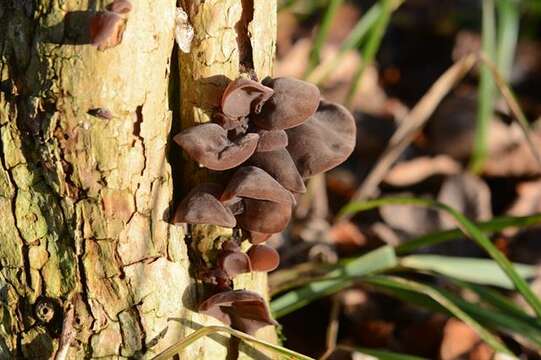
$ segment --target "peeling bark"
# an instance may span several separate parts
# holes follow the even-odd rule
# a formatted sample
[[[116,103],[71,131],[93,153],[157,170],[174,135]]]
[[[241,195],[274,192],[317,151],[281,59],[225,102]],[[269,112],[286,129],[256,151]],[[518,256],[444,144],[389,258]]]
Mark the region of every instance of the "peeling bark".
[[[0,2],[0,359],[23,358],[48,359],[58,350],[65,309],[73,307],[75,338],[68,350],[67,359],[151,357],[198,327],[215,322],[190,310],[196,299],[185,240],[181,229],[168,223],[173,197],[173,181],[167,155],[173,112],[169,103],[171,74],[178,71],[170,68],[173,41],[175,0],[134,1],[121,45],[101,52],[89,45],[88,22],[92,13],[105,7],[108,2],[92,0],[8,0]],[[182,118],[187,122],[208,120],[199,99],[211,99],[204,89],[216,91],[225,83],[222,75],[233,78],[239,74],[237,35],[234,28],[243,11],[240,0],[192,3],[189,12],[197,37],[192,53],[182,58]],[[274,49],[275,1],[254,0],[253,20],[248,24],[255,72],[260,76],[270,75]],[[225,359],[227,352],[226,336],[205,340],[188,349],[182,359]],[[237,286],[265,289],[265,276],[250,275],[238,280]],[[254,350],[244,347],[240,355],[254,354]],[[187,59],[197,55],[204,57],[194,62]],[[203,80],[217,75],[221,80]],[[186,76],[189,67],[194,76]],[[253,26],[260,20],[263,27]]]

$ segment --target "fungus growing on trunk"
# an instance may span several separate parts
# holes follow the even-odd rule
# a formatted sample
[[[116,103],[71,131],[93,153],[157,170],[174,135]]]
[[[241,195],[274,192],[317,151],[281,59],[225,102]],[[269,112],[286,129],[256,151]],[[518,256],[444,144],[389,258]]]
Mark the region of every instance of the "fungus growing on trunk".
[[[307,191],[303,180],[297,169],[293,160],[286,149],[280,149],[278,150],[263,152],[257,152],[250,157],[248,163],[264,170],[268,173],[284,187],[289,190],[296,193],[303,193]]]
[[[231,290],[218,293],[210,297],[201,303],[198,308],[199,312],[217,319],[223,323],[243,332],[254,335],[257,330],[265,326],[272,325],[276,325],[276,323],[271,317],[269,310],[265,301],[260,295],[254,292],[245,290]]]
[[[254,122],[260,128],[270,130],[275,130],[292,128],[301,124],[316,111],[320,98],[320,91],[316,86],[310,83],[292,78],[283,77],[270,80],[265,84],[274,90],[274,94],[263,106],[260,114],[254,115]]]
[[[279,78],[260,84],[251,80],[239,79],[231,82],[222,94],[221,107],[213,118],[215,122],[191,127],[176,135],[174,139],[192,159],[212,170],[225,170],[241,166],[229,178],[223,189],[219,188],[198,190],[189,194],[177,211],[175,220],[196,223],[204,223],[232,227],[236,225],[247,234],[252,245],[247,253],[243,253],[237,243],[231,240],[223,243],[212,269],[212,280],[224,291],[208,298],[199,307],[200,312],[210,315],[235,328],[252,334],[260,327],[274,323],[262,298],[255,293],[243,290],[230,290],[232,278],[241,273],[251,271],[272,271],[279,265],[279,254],[275,249],[263,244],[272,234],[278,233],[287,227],[297,196],[307,191],[303,179],[337,166],[347,158],[354,149],[356,131],[353,116],[342,106],[321,100],[318,88],[311,84],[290,78]]]
[[[287,131],[289,142],[287,149],[293,160],[297,169],[303,178],[309,177],[328,170],[338,165],[347,159],[354,149],[356,132],[355,121],[353,117],[345,108],[340,105],[322,100],[315,114],[303,124]]]
[[[277,268],[279,264],[280,257],[277,251],[273,248],[267,245],[262,244],[260,245],[252,245],[247,252],[247,256],[249,257],[253,271],[269,272]]]
[[[255,151],[259,137],[257,134],[250,133],[240,137],[232,141],[228,137],[227,131],[219,125],[212,123],[207,123],[188,128],[174,137],[174,141],[182,147],[190,157],[202,165],[212,170],[226,170],[238,166],[248,159]]]
[[[288,146],[288,140],[287,133],[283,130],[271,130],[259,129],[255,132],[259,135],[259,141],[255,152],[265,152],[282,149]]]
[[[261,112],[261,108],[268,99],[273,95],[274,91],[270,88],[252,80],[244,79],[238,79],[229,83],[223,93],[221,103],[222,113],[230,119],[241,119],[248,116],[252,112],[257,113]]]
[[[114,47],[121,43],[127,20],[127,14],[131,11],[132,7],[131,3],[126,0],[116,0],[108,6],[107,10],[96,13],[91,17],[89,25],[89,31],[91,44],[101,51]]]
[[[177,208],[173,220],[174,223],[205,224],[212,224],[232,228],[237,224],[234,216],[229,209],[224,206],[218,199],[221,193],[220,186],[216,184],[204,183],[194,188],[182,201]]]
[[[265,171],[255,166],[246,166],[238,169],[229,181],[221,196],[220,200],[225,203],[232,201],[237,197],[271,201],[284,204],[292,205],[295,201],[294,196],[277,181]]]

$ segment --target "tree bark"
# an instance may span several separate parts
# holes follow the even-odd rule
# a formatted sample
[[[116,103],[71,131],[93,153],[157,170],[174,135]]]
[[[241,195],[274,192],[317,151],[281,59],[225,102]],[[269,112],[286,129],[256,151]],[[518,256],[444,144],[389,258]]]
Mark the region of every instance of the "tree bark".
[[[5,0],[0,3],[0,359],[23,358],[48,359],[58,351],[65,312],[73,307],[75,339],[68,350],[68,358],[150,358],[199,327],[217,322],[192,311],[197,298],[182,229],[169,223],[173,197],[173,178],[168,158],[171,123],[176,120],[178,110],[168,100],[178,92],[178,82],[171,81],[179,69],[170,67],[176,9],[174,0],[134,1],[120,46],[101,52],[89,45],[88,22],[94,11],[103,9],[105,2],[93,0]],[[185,123],[208,120],[203,113],[213,96],[224,84],[222,75],[234,79],[239,73],[245,41],[251,42],[252,62],[256,73],[261,76],[270,75],[274,51],[275,1],[243,0],[189,2],[189,12],[196,34],[191,53],[180,57],[182,94],[180,111]],[[182,359],[225,359],[228,352],[227,336],[218,336],[197,342],[181,355]],[[265,291],[265,275],[247,275],[236,281],[236,286]],[[248,20],[250,33],[235,28],[243,16]],[[243,346],[241,356],[257,357],[255,350]],[[273,338],[273,331],[266,329],[260,333],[268,339]],[[207,79],[220,76],[219,87]],[[201,231],[208,236],[210,230],[203,226]],[[180,176],[193,178],[186,170]],[[175,193],[188,190],[175,187]]]

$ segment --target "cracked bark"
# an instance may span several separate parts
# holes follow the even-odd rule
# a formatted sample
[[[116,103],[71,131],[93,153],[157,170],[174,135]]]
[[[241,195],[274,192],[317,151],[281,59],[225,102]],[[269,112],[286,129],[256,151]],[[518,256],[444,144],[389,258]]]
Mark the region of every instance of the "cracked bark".
[[[68,351],[69,359],[150,357],[201,326],[216,322],[190,310],[190,304],[196,301],[186,244],[181,229],[167,223],[173,198],[173,180],[167,154],[172,121],[180,114],[184,124],[205,121],[216,105],[215,98],[225,84],[225,77],[233,79],[253,64],[253,71],[261,78],[271,73],[274,50],[275,1],[254,0],[251,21],[242,28],[249,32],[239,35],[234,28],[243,15],[243,6],[252,2],[239,0],[192,2],[186,4],[196,34],[191,53],[180,57],[182,94],[180,111],[169,105],[169,99],[179,90],[170,85],[171,73],[177,75],[177,69],[170,69],[175,9],[175,0],[135,1],[122,42],[118,47],[101,52],[88,45],[87,25],[91,13],[104,7],[108,1],[81,0],[0,1],[0,359],[22,358],[47,359],[58,349],[64,309],[73,305],[75,338]],[[216,336],[204,340],[187,349],[182,359],[214,359],[227,358],[227,336]],[[236,280],[236,287],[247,287],[264,293],[267,281],[263,275],[248,275]],[[251,63],[239,58],[240,44],[250,39]],[[262,355],[243,344],[240,357],[256,358]],[[258,335],[273,340],[274,331],[266,328]],[[193,176],[185,171],[181,183],[206,175]],[[212,236],[211,232],[224,230],[203,228],[200,233]]]

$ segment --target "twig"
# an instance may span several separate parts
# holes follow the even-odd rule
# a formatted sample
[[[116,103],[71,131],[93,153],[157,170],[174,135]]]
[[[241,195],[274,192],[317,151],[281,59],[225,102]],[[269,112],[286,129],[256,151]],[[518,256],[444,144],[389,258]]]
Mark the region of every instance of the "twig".
[[[337,341],[339,326],[340,300],[339,295],[335,295],[332,299],[332,305],[330,314],[329,319],[329,325],[327,329],[326,340],[326,349],[325,353],[321,356],[320,360],[326,360],[335,350],[337,345]]]
[[[541,156],[538,149],[533,142],[530,135],[531,130],[527,119],[508,85],[494,63],[483,53],[480,56],[480,60],[488,67],[494,79],[499,90],[520,126],[529,147],[540,168],[541,168]]]
[[[376,192],[379,184],[385,176],[390,168],[404,150],[413,140],[416,134],[423,126],[441,101],[451,90],[471,69],[476,62],[476,55],[470,54],[459,60],[448,69],[432,86],[429,90],[414,107],[404,118],[400,123],[399,127],[390,139],[389,144],[374,167],[351,199],[353,201],[359,201],[372,197]],[[339,219],[346,219],[351,216],[344,215]]]

